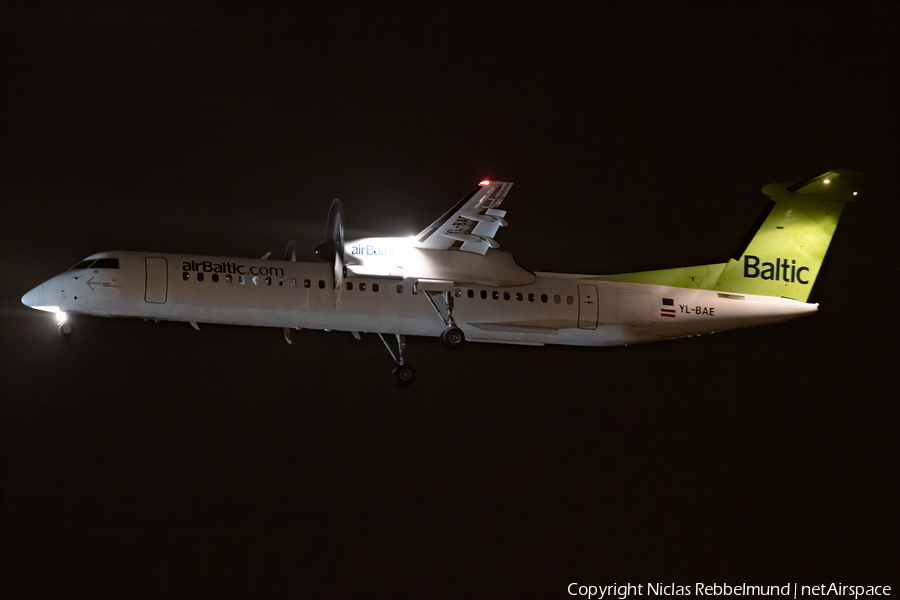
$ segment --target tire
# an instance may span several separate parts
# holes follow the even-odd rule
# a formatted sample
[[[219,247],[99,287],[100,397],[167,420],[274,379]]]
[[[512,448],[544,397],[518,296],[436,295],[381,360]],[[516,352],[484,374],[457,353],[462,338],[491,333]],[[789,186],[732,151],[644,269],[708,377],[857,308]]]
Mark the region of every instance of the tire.
[[[465,340],[464,332],[459,327],[452,327],[445,330],[441,335],[441,341],[449,350],[454,350],[462,346]]]
[[[408,365],[401,365],[393,368],[392,375],[399,387],[404,387],[408,386],[415,380],[415,374],[413,368]]]

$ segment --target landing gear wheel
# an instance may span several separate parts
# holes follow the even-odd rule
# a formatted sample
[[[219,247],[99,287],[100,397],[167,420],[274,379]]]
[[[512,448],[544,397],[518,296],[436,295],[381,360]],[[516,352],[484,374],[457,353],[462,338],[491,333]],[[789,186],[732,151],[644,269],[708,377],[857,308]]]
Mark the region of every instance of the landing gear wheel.
[[[66,336],[70,335],[72,331],[72,327],[67,323],[62,323],[58,325],[58,330],[61,335]]]
[[[441,341],[449,350],[454,350],[460,347],[463,343],[465,339],[463,331],[459,328],[454,326],[447,329],[441,334]]]
[[[405,387],[409,385],[413,382],[415,376],[414,371],[410,365],[399,365],[392,370],[392,375],[397,383],[400,387]]]

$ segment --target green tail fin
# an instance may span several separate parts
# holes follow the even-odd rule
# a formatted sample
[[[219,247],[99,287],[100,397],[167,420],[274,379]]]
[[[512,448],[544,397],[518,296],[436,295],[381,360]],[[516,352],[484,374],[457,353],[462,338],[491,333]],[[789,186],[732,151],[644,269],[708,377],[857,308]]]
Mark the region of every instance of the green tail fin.
[[[749,238],[728,262],[712,289],[721,291],[791,298],[805,302],[808,298],[835,230],[845,203],[856,196],[855,183],[859,173],[847,171],[829,171],[810,179],[793,185],[785,183],[765,185],[762,192],[771,198],[769,205],[761,216],[758,228],[750,233]]]

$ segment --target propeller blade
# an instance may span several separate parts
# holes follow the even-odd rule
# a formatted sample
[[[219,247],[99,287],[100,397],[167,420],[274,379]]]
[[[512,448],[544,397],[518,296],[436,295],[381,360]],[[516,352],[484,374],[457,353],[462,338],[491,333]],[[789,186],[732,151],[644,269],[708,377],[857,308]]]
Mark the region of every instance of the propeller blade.
[[[330,206],[327,224],[327,238],[333,245],[334,251],[340,259],[341,263],[344,263],[344,223],[343,208],[339,199],[335,198]]]
[[[335,198],[330,207],[327,221],[326,232],[327,242],[316,249],[317,254],[322,258],[327,250],[326,245],[330,245],[333,253],[334,267],[334,274],[333,285],[335,293],[335,303],[339,301],[343,285],[343,281],[347,273],[344,250],[344,225],[343,208],[339,199]],[[321,248],[323,250],[322,254],[318,253]]]
[[[339,301],[342,293],[344,276],[344,267],[336,254],[335,256],[333,274],[334,272],[334,284],[335,304]]]
[[[297,259],[297,244],[294,240],[290,240],[287,245],[285,252],[285,260],[295,262]]]

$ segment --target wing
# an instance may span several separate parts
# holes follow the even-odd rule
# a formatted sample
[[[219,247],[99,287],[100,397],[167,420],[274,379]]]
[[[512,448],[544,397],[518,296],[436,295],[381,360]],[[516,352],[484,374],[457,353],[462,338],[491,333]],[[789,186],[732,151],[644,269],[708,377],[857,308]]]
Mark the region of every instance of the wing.
[[[493,239],[499,227],[508,225],[504,218],[506,211],[497,209],[513,184],[509,182],[490,181],[484,180],[476,188],[438,219],[415,237],[415,245],[420,248],[444,250],[457,249],[461,251],[485,254],[489,248],[496,248],[500,245]]]

